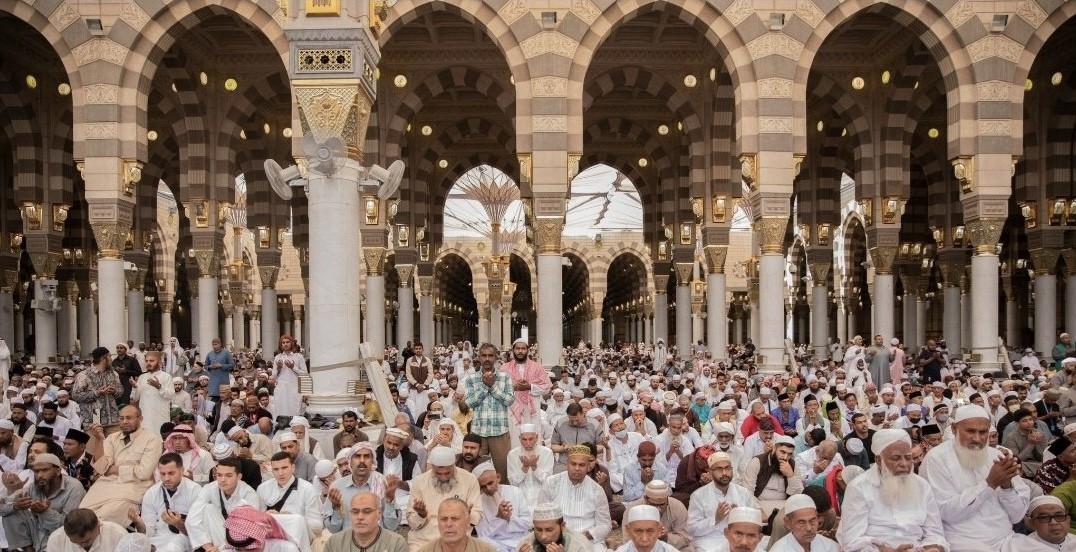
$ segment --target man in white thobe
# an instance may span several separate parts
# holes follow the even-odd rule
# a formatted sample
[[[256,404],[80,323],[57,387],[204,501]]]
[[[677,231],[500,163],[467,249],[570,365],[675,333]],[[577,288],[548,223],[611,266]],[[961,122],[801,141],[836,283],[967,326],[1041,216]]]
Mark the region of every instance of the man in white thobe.
[[[171,337],[168,345],[163,352],[163,364],[162,368],[165,372],[174,377],[181,377],[185,375],[188,361],[187,357],[182,348],[178,343],[178,338]]]
[[[175,390],[172,380],[172,376],[161,371],[161,353],[157,351],[147,351],[146,356],[146,372],[140,375],[136,380],[132,379],[132,390],[131,395],[132,401],[136,401],[142,412],[143,422],[143,427],[155,433],[159,434],[161,426],[166,422],[170,421],[170,413],[171,403],[175,396]]]
[[[1020,476],[1022,468],[1013,454],[988,446],[990,423],[986,409],[974,404],[967,404],[957,408],[951,419],[955,437],[928,451],[918,472],[930,483],[938,502],[945,534],[955,550],[1001,550],[1013,535],[1012,525],[1023,519],[1030,502],[1030,488]]]
[[[590,542],[594,550],[599,552],[606,549],[604,542],[612,528],[608,502],[603,487],[587,475],[593,458],[588,447],[581,445],[575,445],[568,448],[566,454],[568,458],[566,471],[549,476],[543,485],[539,497],[538,504],[555,503],[561,508],[565,525],[571,530],[580,534]]]
[[[538,443],[538,426],[531,424],[522,424],[520,428],[519,438],[520,446],[510,450],[507,456],[507,471],[509,483],[522,491],[529,503],[534,504],[541,487],[546,478],[552,473],[555,463],[554,454],[550,448]]]
[[[660,518],[660,511],[654,506],[642,504],[630,507],[625,513],[624,520],[624,530],[625,542],[618,548],[616,552],[676,552],[679,550],[667,542],[660,540],[665,531]]]
[[[160,481],[148,489],[142,503],[140,513],[133,507],[129,515],[137,531],[145,534],[158,552],[188,552],[192,550],[191,542],[186,533],[186,520],[193,504],[201,490],[201,485],[184,476],[185,469],[180,457],[175,453],[165,453],[158,462],[158,475]]]
[[[293,458],[286,452],[280,452],[273,455],[270,461],[273,479],[262,482],[257,489],[257,493],[266,510],[271,513],[300,545],[305,542],[311,542],[321,535],[325,521],[320,502],[320,495],[315,487],[309,482],[295,476],[295,466]],[[306,537],[305,541],[296,518],[302,518],[305,523]]]
[[[826,440],[796,456],[796,472],[802,475],[804,485],[809,485],[811,481],[822,475],[827,475],[839,466],[843,468],[844,461],[837,449],[836,441]]]
[[[903,546],[941,552],[948,549],[948,542],[942,529],[938,505],[930,485],[926,480],[913,472],[914,463],[911,453],[911,439],[905,430],[886,429],[875,433],[872,439],[872,451],[876,456],[876,463],[866,472],[848,485],[841,507],[842,516],[836,537],[842,549],[848,552],[868,551],[877,552],[880,544],[895,549]]]
[[[769,549],[770,552],[839,552],[838,543],[827,537],[818,535],[819,519],[816,505],[813,499],[803,494],[797,494],[790,497],[786,502],[784,509],[784,525],[789,529],[789,533],[772,544]]]
[[[227,545],[224,522],[229,513],[240,506],[251,506],[262,511],[264,508],[257,492],[251,487],[242,481],[242,464],[238,458],[230,457],[221,459],[215,469],[215,481],[203,486],[191,507],[187,522],[188,535],[193,548],[212,546],[221,549]]]
[[[733,482],[733,466],[731,457],[725,452],[714,452],[708,457],[707,462],[713,482],[703,486],[694,491],[689,502],[688,517],[688,529],[694,539],[694,545],[697,550],[715,550],[719,547],[728,545],[724,533],[729,521],[729,514],[733,508],[742,507],[759,508],[759,504],[755,497],[744,487]]]
[[[1072,535],[1068,531],[1070,519],[1063,502],[1057,497],[1050,495],[1043,495],[1032,500],[1025,521],[1026,526],[1033,531],[1030,535],[1015,535],[1002,552],[1070,552],[1076,549],[1076,535]]]
[[[521,540],[528,535],[532,527],[531,507],[522,491],[517,487],[500,484],[500,478],[492,463],[486,462],[476,467],[472,472],[477,477],[481,492],[482,518],[475,528],[478,537],[494,546],[498,552],[513,552]]]

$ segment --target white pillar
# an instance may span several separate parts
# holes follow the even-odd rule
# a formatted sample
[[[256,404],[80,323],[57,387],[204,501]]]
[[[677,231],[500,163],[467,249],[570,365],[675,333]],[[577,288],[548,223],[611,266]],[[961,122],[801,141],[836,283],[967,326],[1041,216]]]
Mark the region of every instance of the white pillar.
[[[1056,319],[1056,276],[1052,274],[1042,274],[1036,273],[1034,280],[1034,290],[1035,294],[1034,307],[1034,343],[1036,352],[1048,359],[1057,338]]]
[[[538,287],[537,324],[538,352],[539,362],[546,367],[555,365],[559,362],[562,346],[561,322],[562,318],[562,304],[561,255],[558,247],[557,251],[547,252],[540,251],[537,257]]]
[[[654,303],[654,344],[659,338],[667,345],[669,345],[668,314],[668,294],[663,292],[655,294]]]
[[[843,346],[848,340],[847,314],[843,301],[839,301],[837,307],[837,311],[836,316],[837,320],[837,342]]]
[[[876,273],[874,281],[873,313],[874,317],[874,334],[883,336],[883,343],[887,344],[895,334],[895,322],[896,318],[895,301],[895,276],[891,273]]]
[[[56,286],[56,280],[33,279],[34,297],[41,302],[34,310],[34,327],[35,357],[38,365],[48,364],[55,366],[54,362],[57,351],[57,311],[52,309],[51,302],[45,303],[55,297],[54,291],[45,292],[45,285]]]
[[[1006,302],[1006,332],[1005,337],[1006,343],[1010,348],[1018,343],[1019,330],[1018,327],[1018,309],[1017,302],[1010,296]]]
[[[999,368],[998,357],[998,337],[999,333],[998,312],[999,282],[999,258],[993,251],[988,252],[977,251],[971,261],[972,282],[971,287],[971,316],[974,321],[972,325],[971,346],[972,353],[981,359],[979,365],[971,367],[978,373],[992,372]]]
[[[733,319],[733,332],[732,339],[734,343],[739,344],[744,343],[744,337],[743,333],[744,325],[743,314],[741,313]]]
[[[222,342],[228,349],[235,350],[238,345],[234,339],[234,330],[233,311],[230,307],[225,309],[224,324],[224,329],[222,338]]]
[[[263,354],[267,355],[277,350],[280,335],[278,317],[278,301],[276,289],[267,288],[261,289],[261,307],[260,338],[263,350]]]
[[[971,299],[968,292],[962,288],[960,297],[961,303],[961,337],[960,342],[962,347],[951,351],[950,355],[959,354],[963,356],[963,350],[971,348],[972,339],[971,338],[971,326],[972,316]]]
[[[114,352],[115,345],[120,341],[127,342],[127,335],[125,305],[126,279],[124,269],[124,261],[119,258],[101,258],[98,262],[98,342]],[[207,342],[203,347],[209,347]]]
[[[927,305],[925,300],[922,297],[916,296],[915,315],[915,321],[916,339],[915,339],[917,347],[923,347],[926,343],[927,322],[926,309]]]
[[[686,285],[677,285],[675,289],[676,297],[676,345],[682,359],[690,359],[692,329],[691,314],[691,291],[690,282]]]
[[[644,332],[643,341],[650,344],[654,344],[654,338],[653,323],[652,319],[649,315],[645,315],[643,320],[644,326]],[[599,340],[603,338],[600,335]]]
[[[385,304],[385,277],[381,272],[377,274],[366,274],[366,291],[367,309],[365,342],[370,343],[371,355],[381,357],[384,353],[385,347],[387,342]],[[311,308],[312,328],[312,336],[321,327],[321,323],[318,319],[315,311]],[[317,341],[316,337],[313,341]]]
[[[9,291],[0,291],[0,339],[3,339],[8,345],[12,353],[21,348],[16,346],[15,337],[15,317],[14,310],[13,293]]]
[[[77,323],[77,319],[74,315],[74,308],[73,303],[66,298],[60,301],[59,310],[56,314],[57,322],[57,353],[61,356],[66,358],[71,351],[75,337]]]
[[[397,332],[396,341],[398,350],[403,351],[407,342],[415,340],[414,323],[414,288],[409,285],[405,287],[402,283],[397,289],[397,300],[399,304],[397,319]]]
[[[748,335],[745,337],[749,337],[757,347],[760,342],[760,335],[761,329],[759,303],[757,297],[752,297],[749,301],[749,308],[747,312],[748,318]],[[774,325],[780,328],[782,327],[778,321],[783,320],[783,308],[781,314],[774,321]]]
[[[917,340],[917,319],[916,315],[917,297],[907,292],[903,296],[902,304],[903,312],[903,340],[905,345],[906,351],[910,353],[916,350],[921,343]]]
[[[511,313],[502,306],[501,313],[501,339],[509,348],[516,338],[516,337],[512,335],[511,318]]]
[[[192,342],[197,343],[200,336],[199,326],[200,324],[200,306],[198,297],[192,297],[190,307],[190,318]],[[210,345],[208,343],[204,344],[199,344],[199,351],[203,358],[205,353]]]
[[[1076,267],[1068,266],[1067,271],[1065,293],[1065,331],[1076,336]]]
[[[146,342],[146,336],[144,330],[145,313],[144,292],[140,289],[131,289],[126,293],[127,305],[127,338],[133,342],[136,348],[140,342]]]
[[[691,320],[692,322],[692,335],[691,339],[692,343],[697,343],[701,341],[705,342],[704,329],[704,321],[701,312],[699,313],[692,312]]]
[[[488,307],[479,306],[478,325],[478,343],[483,343],[490,342],[490,320],[488,312],[489,312]]]
[[[442,342],[435,335],[435,327],[433,315],[433,297],[428,294],[419,296],[420,325],[420,339],[426,346],[431,348]]]
[[[829,324],[828,317],[828,287],[824,284],[812,286],[811,297],[812,304],[811,306],[812,330],[811,341],[813,346],[814,354],[817,358],[825,358],[828,353]]]
[[[728,343],[728,320],[726,296],[726,275],[722,273],[707,273],[707,330],[706,345],[714,359],[723,359],[727,357]]]
[[[251,350],[258,348],[261,337],[259,325],[259,319],[255,316],[252,315],[248,323],[248,337]]]
[[[296,312],[293,317],[293,329],[294,333],[293,336],[298,344],[301,346],[306,347],[307,345],[305,341],[304,330],[304,322],[300,312]]]
[[[173,335],[172,326],[172,307],[170,303],[167,309],[162,308],[160,316],[161,329],[161,343],[167,345]]]
[[[951,286],[946,285],[943,290],[944,296],[943,313],[943,329],[942,338],[947,341],[947,345],[951,355],[955,355],[959,354],[961,342],[961,323],[962,313],[960,301],[960,287],[955,285]]]
[[[850,341],[855,335],[859,335],[857,311],[853,308],[848,310],[847,319],[848,317],[847,329],[847,333]]]
[[[220,335],[220,323],[218,312],[219,280],[214,276],[203,276],[198,279],[198,343],[203,358],[212,348],[211,344],[213,339],[220,338],[223,345],[227,340],[227,336]]]
[[[760,256],[759,299],[759,308],[757,312],[752,312],[753,319],[757,313],[760,322],[758,350],[764,357],[764,365],[760,366],[760,371],[770,373],[783,371],[783,362],[784,346],[782,336],[784,327],[776,322],[784,319],[783,295],[784,257],[779,253],[764,253]]]
[[[246,334],[247,336],[247,326],[245,322],[245,315],[244,308],[240,306],[235,306],[233,309],[233,339],[237,349],[242,349],[247,347]]]
[[[80,354],[82,358],[89,358],[89,354],[93,349],[98,347],[98,339],[97,314],[95,311],[95,301],[91,298],[83,298],[78,300],[78,332],[80,347],[81,347]]]
[[[490,314],[489,319],[489,330],[490,342],[497,346],[500,350],[504,350],[504,339],[502,335],[501,313],[500,302],[490,304],[489,310]]]

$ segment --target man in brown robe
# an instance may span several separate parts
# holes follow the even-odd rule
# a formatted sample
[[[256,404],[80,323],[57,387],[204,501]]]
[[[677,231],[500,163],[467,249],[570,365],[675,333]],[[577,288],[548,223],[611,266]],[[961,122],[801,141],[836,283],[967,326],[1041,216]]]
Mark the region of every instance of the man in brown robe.
[[[130,523],[127,514],[130,508],[140,508],[143,495],[154,482],[154,475],[162,450],[162,439],[156,432],[141,428],[142,416],[137,406],[126,406],[119,413],[120,431],[105,437],[103,428],[96,424],[91,428],[91,446],[94,459],[92,466],[100,476],[87,492],[79,507],[94,510],[99,519],[125,526]]]

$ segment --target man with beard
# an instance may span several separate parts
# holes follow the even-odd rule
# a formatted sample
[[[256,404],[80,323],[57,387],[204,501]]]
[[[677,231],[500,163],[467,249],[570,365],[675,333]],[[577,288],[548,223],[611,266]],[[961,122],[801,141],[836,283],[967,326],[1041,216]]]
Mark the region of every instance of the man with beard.
[[[842,518],[836,536],[842,549],[849,552],[883,550],[919,549],[924,551],[941,552],[949,549],[948,542],[942,528],[938,503],[930,483],[912,471],[911,439],[904,430],[888,429],[875,433],[872,446],[878,462],[848,485],[841,508]]]
[[[21,548],[28,551],[43,550],[51,533],[62,526],[67,515],[77,508],[86,491],[78,481],[64,474],[62,461],[52,453],[36,454],[30,466],[34,474],[33,484],[15,495],[13,500],[9,499],[0,503],[0,513],[9,548],[14,549]]]
[[[653,481],[667,481],[670,473],[665,464],[658,461],[658,448],[652,441],[640,441],[637,446],[635,455],[623,465],[624,477],[623,502],[629,502],[636,501],[643,497],[647,485]]]
[[[69,391],[65,389],[60,389],[56,394],[56,402],[58,413],[67,419],[73,427],[82,429],[82,421],[79,415],[79,405],[71,400]]]
[[[430,359],[424,355],[424,345],[417,341],[413,346],[414,355],[407,358],[404,363],[406,379],[408,383],[409,393],[408,405],[413,413],[418,413],[426,411],[428,403],[427,390],[435,380],[434,368]]]
[[[550,448],[539,444],[538,433],[538,426],[534,424],[525,424],[520,427],[519,434],[520,446],[509,451],[507,463],[509,482],[522,490],[528,502],[532,503],[536,500],[542,484],[552,472],[555,464],[554,455]]]
[[[773,543],[769,549],[770,552],[798,552],[802,551],[821,552],[838,552],[839,547],[836,542],[824,536],[818,535],[819,523],[819,517],[816,505],[812,498],[804,494],[797,494],[789,497],[784,508],[784,522],[789,531],[785,536]]]
[[[0,420],[0,468],[5,472],[16,472],[22,469],[26,462],[27,453],[29,446],[29,442],[22,439],[16,432],[15,426],[11,420]]]
[[[746,507],[733,507],[728,514],[728,523],[723,532],[727,544],[714,548],[715,552],[764,552],[759,548],[763,537],[763,524],[761,511],[756,508]]]
[[[412,436],[406,431],[398,427],[390,427],[385,430],[382,444],[378,446],[375,452],[377,471],[388,477],[395,477],[398,481],[395,496],[396,507],[402,511],[406,509],[408,504],[412,483],[415,477],[422,473],[422,463],[418,457],[407,445]]]
[[[270,461],[272,479],[262,482],[257,489],[257,493],[267,512],[274,514],[278,521],[287,528],[290,535],[301,543],[313,541],[320,535],[324,527],[324,517],[321,510],[319,493],[310,482],[296,477],[294,459],[286,452],[282,451],[273,455]],[[304,525],[307,532],[304,536],[301,532]]]
[[[666,528],[662,525],[659,510],[652,505],[633,505],[626,513],[624,519],[624,534],[628,540],[618,548],[616,552],[677,552],[677,548],[659,539],[666,533]]]
[[[733,482],[733,467],[731,458],[727,453],[714,452],[707,459],[712,484],[703,485],[691,495],[688,512],[688,528],[694,539],[694,544],[697,550],[713,550],[726,545],[725,530],[730,523],[729,516],[734,508],[742,506],[757,508],[759,503],[746,488]]]
[[[593,548],[587,539],[566,527],[560,506],[554,503],[543,503],[535,507],[532,516],[533,529],[531,533],[521,541],[518,548],[518,552],[590,552]]]
[[[190,540],[187,534],[186,520],[191,508],[201,489],[200,485],[184,475],[185,471],[183,460],[177,453],[164,453],[158,462],[157,468],[160,481],[148,489],[140,510],[133,508],[129,511],[129,517],[136,531],[146,535],[158,552],[191,552]]]
[[[551,383],[545,369],[537,362],[528,358],[529,346],[527,340],[520,338],[513,342],[511,350],[511,360],[502,364],[500,370],[508,375],[511,381],[515,399],[509,408],[512,422],[510,425],[512,445],[518,447],[518,428],[524,423],[537,424],[541,423],[539,403],[542,396],[550,390]]]
[[[182,472],[183,476],[191,479],[199,484],[206,484],[209,480],[211,471],[215,464],[208,452],[200,448],[195,439],[193,428],[187,425],[181,424],[175,427],[165,440],[165,452],[178,454],[181,460],[180,467],[185,468]],[[160,466],[157,470],[160,474]]]
[[[407,538],[409,547],[414,551],[438,539],[438,524],[431,514],[436,511],[445,500],[454,497],[462,499],[470,506],[469,519],[472,525],[477,524],[482,516],[479,485],[474,475],[454,466],[455,455],[449,447],[436,447],[430,454],[428,460],[430,470],[416,477],[411,484],[411,495],[406,511],[406,519],[410,527]]]
[[[176,337],[171,337],[167,346],[163,352],[164,361],[162,369],[167,373],[174,377],[178,376],[181,377],[185,374],[187,370],[188,359],[181,346],[180,346]]]
[[[50,551],[57,552],[82,551],[111,551],[118,550],[119,543],[129,535],[125,528],[119,524],[104,520],[100,520],[92,509],[78,508],[68,514],[62,525],[62,530],[56,530],[48,538],[45,548]]]
[[[395,531],[400,522],[400,512],[395,503],[395,496],[398,492],[399,478],[395,476],[386,476],[374,470],[374,445],[366,440],[352,447],[349,459],[349,475],[336,480],[330,485],[328,496],[334,511],[326,522],[326,527],[333,533],[346,529],[354,522],[354,517],[341,510],[342,505],[353,503],[354,498],[362,494],[371,493],[379,500],[380,524],[390,531]]]
[[[121,342],[116,344],[116,355],[112,360],[111,365],[118,375],[119,381],[121,385],[121,390],[120,394],[116,399],[117,403],[122,405],[131,403],[132,381],[136,379],[142,374],[142,370],[141,366],[135,357],[128,354],[128,344]]]
[[[325,544],[325,552],[350,552],[356,549],[363,550],[375,550],[379,552],[408,552],[406,540],[395,532],[382,530],[383,510],[386,506],[378,496],[371,492],[362,492],[355,495],[349,503],[348,517],[351,531],[338,531]]]
[[[462,452],[457,456],[455,466],[470,472],[471,472],[479,465],[491,461],[489,455],[480,455],[481,445],[482,438],[474,434],[468,434],[463,437],[462,448]]]
[[[37,425],[40,428],[51,428],[53,433],[53,438],[62,443],[63,439],[71,428],[75,427],[70,421],[60,416],[56,404],[52,402],[46,401],[41,404],[41,417]]]
[[[230,512],[242,506],[252,506],[258,509],[263,509],[263,504],[257,492],[242,480],[242,463],[236,458],[222,458],[215,469],[215,481],[203,486],[191,507],[186,525],[192,548],[210,551],[221,550],[227,543],[226,536],[223,524]]]
[[[478,537],[493,545],[500,552],[513,552],[518,544],[529,532],[532,526],[531,509],[524,494],[519,488],[509,485],[502,485],[500,478],[491,463],[487,461],[479,466],[472,472],[477,478],[481,491],[481,505],[483,516],[475,528]]]
[[[559,505],[568,527],[583,536],[598,550],[603,550],[605,540],[612,528],[609,503],[602,485],[587,476],[593,460],[592,450],[586,444],[571,446],[567,451],[567,471],[555,474],[546,479],[539,495],[539,503],[553,502]]]
[[[1020,476],[1021,468],[1017,458],[1008,451],[988,446],[990,431],[989,415],[983,407],[971,404],[957,408],[952,418],[955,437],[930,450],[922,464],[919,472],[930,483],[938,502],[945,535],[956,549],[969,548],[975,550],[999,550],[1013,534],[1012,525],[1017,523],[1025,516],[1030,500],[1030,488]]]
[[[499,474],[507,481],[507,471],[506,456],[512,445],[510,435],[511,418],[509,407],[515,400],[512,381],[508,374],[496,370],[497,349],[493,344],[485,343],[478,348],[479,372],[469,376],[464,380],[465,400],[474,413],[468,430],[482,438],[482,449],[491,456]]]
[[[91,451],[94,457],[93,467],[100,476],[87,493],[81,504],[82,508],[90,508],[104,521],[109,521],[125,526],[129,523],[127,514],[130,507],[139,506],[146,490],[153,485],[157,462],[162,452],[162,441],[158,433],[142,427],[142,416],[139,407],[128,405],[119,412],[120,431],[106,437],[100,425],[93,425],[90,434],[95,438],[96,448]]]
[[[189,392],[185,388],[183,377],[172,377],[172,384],[175,394],[171,404],[171,408],[178,408],[182,413],[194,413],[193,402],[193,398]]]
[[[146,355],[146,372],[131,379],[131,400],[138,404],[143,414],[143,421],[144,427],[152,431],[158,431],[162,424],[170,420],[170,412],[171,402],[175,396],[175,392],[170,375],[161,371],[161,353],[156,351],[148,351]]]
[[[1070,551],[1076,549],[1076,536],[1069,533],[1070,516],[1064,505],[1062,500],[1055,496],[1046,495],[1035,498],[1031,501],[1024,525],[1033,532],[1029,535],[1015,535],[1003,552],[1047,552]]]
[[[89,435],[77,429],[70,429],[63,440],[63,447],[66,461],[65,472],[70,476],[77,479],[87,491],[96,477],[92,465],[93,459],[92,454],[86,452],[86,446],[89,440]]]
[[[281,451],[287,453],[292,459],[294,467],[294,473],[298,478],[308,482],[313,483],[315,478],[315,468],[317,461],[311,454],[301,449],[299,437],[290,431],[283,432],[279,435]]]
[[[345,435],[350,435],[354,437],[356,442],[370,441],[368,436],[358,428],[359,416],[355,411],[348,410],[343,412],[341,419],[341,431],[337,433],[333,436],[333,454],[338,454],[343,447],[341,441]]]
[[[268,462],[273,454],[275,448],[269,438],[263,435],[250,433],[244,429],[238,426],[233,426],[228,430],[227,435],[228,439],[236,443],[238,447],[236,453],[238,457],[251,459],[260,464]]]
[[[665,530],[659,538],[682,552],[694,552],[693,540],[688,528],[688,511],[684,504],[671,496],[671,488],[667,482],[659,480],[653,480],[646,485],[644,496],[637,500],[624,503],[625,511],[629,512],[634,506],[641,505],[652,506],[658,510],[660,521]]]
[[[793,456],[794,447],[793,440],[787,436],[776,436],[772,450],[751,458],[747,463],[741,478],[744,487],[760,500],[764,514],[768,516],[774,510],[780,508],[790,495],[802,493],[804,484],[803,475],[797,468]]]
[[[270,435],[273,429],[272,416],[269,411],[261,407],[258,397],[253,394],[248,394],[243,401],[242,410],[242,423],[236,422],[243,427],[252,429],[263,435]]]

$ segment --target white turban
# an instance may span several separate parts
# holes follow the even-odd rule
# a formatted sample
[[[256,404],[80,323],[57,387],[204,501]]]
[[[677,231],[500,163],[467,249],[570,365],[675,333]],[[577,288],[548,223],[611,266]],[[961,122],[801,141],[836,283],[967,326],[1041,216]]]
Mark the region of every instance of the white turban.
[[[789,497],[786,501],[784,509],[786,515],[802,509],[817,509],[817,506],[812,498],[804,494],[796,494]]]
[[[873,436],[871,446],[872,453],[876,455],[881,455],[886,448],[895,443],[900,442],[905,443],[911,447],[911,439],[909,435],[905,430],[899,429],[883,429],[877,431]]]
[[[638,521],[651,521],[661,523],[659,510],[653,506],[645,504],[641,504],[633,506],[626,511],[624,518],[624,524],[625,526]]]
[[[728,516],[728,524],[741,523],[749,523],[762,527],[763,523],[761,510],[749,507],[733,507]]]
[[[970,419],[984,419],[989,420],[990,416],[984,408],[975,404],[965,404],[956,409],[951,418],[951,422],[955,424]]]
[[[454,466],[457,457],[451,448],[443,446],[436,446],[429,454],[428,459],[428,463],[433,466],[441,467]]]

